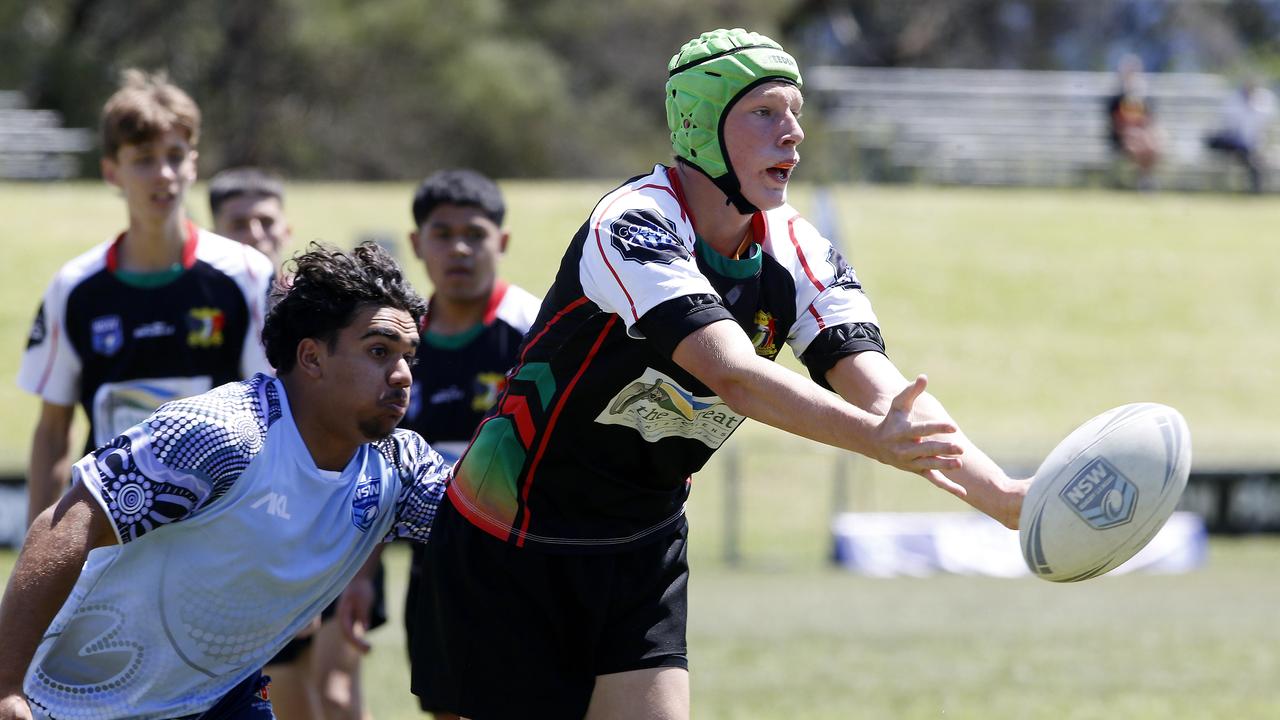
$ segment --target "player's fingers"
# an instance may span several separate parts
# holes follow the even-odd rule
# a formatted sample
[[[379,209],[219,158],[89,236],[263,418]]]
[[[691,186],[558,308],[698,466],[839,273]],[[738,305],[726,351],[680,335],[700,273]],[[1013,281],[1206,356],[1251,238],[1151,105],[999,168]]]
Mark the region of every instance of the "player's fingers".
[[[927,384],[927,378],[925,374],[921,374],[916,377],[914,381],[905,388],[891,401],[891,409],[909,413],[916,400],[923,392]]]
[[[907,432],[912,436],[918,438],[922,438],[937,435],[947,435],[956,433],[958,429],[956,425],[952,423],[943,421],[929,422],[911,424]]]
[[[962,486],[945,477],[939,470],[933,469],[929,469],[919,473],[936,486],[954,495],[959,498],[964,498],[967,494],[967,490]]]
[[[928,440],[915,443],[911,450],[912,454],[916,457],[943,456],[958,456],[963,454],[963,447],[957,444],[951,442],[939,440]]]

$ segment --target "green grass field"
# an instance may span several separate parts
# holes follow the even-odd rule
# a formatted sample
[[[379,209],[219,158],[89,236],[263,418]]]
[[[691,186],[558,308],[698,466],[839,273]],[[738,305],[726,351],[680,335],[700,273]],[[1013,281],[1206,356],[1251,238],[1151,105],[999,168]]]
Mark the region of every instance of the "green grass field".
[[[1275,610],[1280,541],[1270,538],[1213,540],[1208,568],[1184,576],[1125,576],[1062,587],[1036,581],[952,577],[923,580],[871,580],[826,568],[835,452],[749,423],[696,479],[690,513],[693,530],[690,637],[695,718],[1260,718],[1280,716],[1280,629]],[[1244,197],[845,187],[835,192],[846,253],[873,299],[894,361],[907,373],[928,372],[933,389],[971,436],[1008,467],[1029,469],[1076,424],[1108,407],[1141,399],[1165,402],[1181,409],[1191,424],[1198,466],[1269,466],[1280,464],[1280,333],[1275,332],[1280,286],[1275,282],[1280,202]],[[0,331],[12,350],[0,355],[0,470],[22,471],[37,404],[11,382],[39,293],[61,262],[124,226],[122,205],[104,185],[0,185],[0,238],[12,261],[0,267]],[[502,272],[535,293],[546,290],[567,241],[608,183],[507,183],[513,244]],[[288,203],[298,241],[321,239],[347,246],[363,235],[390,235],[406,250],[411,185],[295,185]],[[915,477],[855,461],[850,502],[864,510],[957,510],[963,506]],[[377,718],[415,718],[397,616],[380,632],[366,673]],[[732,569],[721,562],[724,489],[733,451],[742,485],[742,565]],[[405,556],[392,551],[393,598],[401,597]],[[804,211],[811,207],[810,189],[798,187],[792,200]],[[189,202],[197,220],[207,218],[201,195]]]

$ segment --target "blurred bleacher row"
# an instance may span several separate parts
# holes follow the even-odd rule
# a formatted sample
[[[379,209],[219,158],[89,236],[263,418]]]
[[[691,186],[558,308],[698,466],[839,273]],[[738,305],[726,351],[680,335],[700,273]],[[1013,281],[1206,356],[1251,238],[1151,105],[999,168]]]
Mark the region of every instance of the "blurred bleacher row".
[[[806,92],[818,105],[850,172],[847,180],[979,185],[1081,186],[1130,184],[1123,174],[1129,169],[1119,161],[1108,139],[1104,103],[1117,87],[1114,74],[1101,72],[936,69],[818,66],[806,72]],[[1146,76],[1158,126],[1163,134],[1163,154],[1156,173],[1157,187],[1178,190],[1244,190],[1245,173],[1233,160],[1205,149],[1204,137],[1216,129],[1231,85],[1223,76],[1194,73],[1153,73]],[[63,179],[79,175],[82,166],[79,156],[93,148],[93,136],[87,129],[63,127],[58,112],[28,108],[20,92],[0,90],[0,179]],[[1268,156],[1280,159],[1280,133],[1272,133]],[[1280,175],[1272,162],[1269,187],[1275,188]]]
[[[806,95],[821,108],[827,130],[834,132],[838,151],[851,159],[852,180],[949,184],[1061,186],[1126,185],[1126,171],[1109,142],[1105,105],[1117,87],[1115,74],[1102,72],[937,69],[818,66],[806,71]],[[1146,75],[1156,123],[1163,133],[1163,155],[1156,172],[1157,187],[1178,190],[1244,190],[1246,175],[1234,160],[1206,149],[1204,137],[1217,129],[1232,84],[1223,76],[1194,73],[1154,73]],[[1273,132],[1267,155],[1280,159],[1280,142]],[[1272,166],[1270,187],[1276,187],[1277,170]]]
[[[93,136],[86,128],[64,128],[61,115],[55,111],[29,108],[23,95],[16,91],[0,90],[0,179],[43,180],[55,180],[76,177],[81,173],[80,155],[93,149]]]

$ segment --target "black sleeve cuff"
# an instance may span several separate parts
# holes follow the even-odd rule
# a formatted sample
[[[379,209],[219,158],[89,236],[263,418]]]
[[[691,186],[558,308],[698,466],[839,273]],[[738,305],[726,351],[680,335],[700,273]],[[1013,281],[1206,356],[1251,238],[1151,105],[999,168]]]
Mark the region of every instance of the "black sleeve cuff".
[[[827,372],[840,360],[848,356],[867,351],[885,352],[885,345],[878,327],[871,323],[852,323],[827,328],[821,331],[814,339],[800,358],[808,370],[813,381],[827,389],[832,389],[826,378]]]
[[[721,320],[734,320],[732,315],[717,296],[709,294],[697,294],[678,297],[665,301],[646,312],[633,327],[652,343],[664,357],[670,358],[680,342],[697,329]]]

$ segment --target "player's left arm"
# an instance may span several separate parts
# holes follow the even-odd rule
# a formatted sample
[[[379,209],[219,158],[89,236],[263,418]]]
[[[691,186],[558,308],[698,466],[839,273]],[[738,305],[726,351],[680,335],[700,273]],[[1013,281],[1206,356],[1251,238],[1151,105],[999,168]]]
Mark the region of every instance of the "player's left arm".
[[[1022,501],[1028,482],[1011,478],[967,437],[943,406],[933,395],[923,391],[915,399],[910,415],[911,421],[927,423],[949,423],[958,430],[945,438],[963,448],[958,466],[939,470],[950,480],[960,489],[947,488],[974,507],[999,521],[1007,527],[1016,529]],[[847,356],[836,362],[825,376],[831,387],[848,402],[876,415],[887,415],[892,401],[911,384],[885,355],[879,352],[867,351]]]
[[[0,700],[21,699],[23,679],[44,633],[66,600],[79,577],[86,558],[92,549],[115,544],[119,541],[105,510],[82,483],[76,483],[60,502],[40,513],[30,528],[0,604],[0,694]]]

